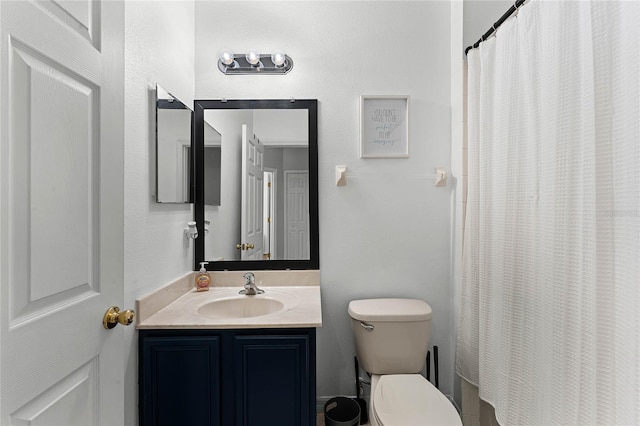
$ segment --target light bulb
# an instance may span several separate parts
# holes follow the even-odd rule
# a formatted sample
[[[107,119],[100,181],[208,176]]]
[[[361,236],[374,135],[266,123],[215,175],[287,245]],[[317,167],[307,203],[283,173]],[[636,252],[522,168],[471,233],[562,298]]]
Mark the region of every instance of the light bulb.
[[[284,66],[286,60],[286,56],[284,52],[278,50],[273,53],[272,52],[271,59],[272,61],[276,67],[280,67]]]
[[[220,53],[219,58],[222,63],[227,66],[232,65],[234,62],[234,55],[230,50],[226,49]]]
[[[248,63],[254,66],[258,65],[260,61],[260,55],[251,49],[245,56]]]

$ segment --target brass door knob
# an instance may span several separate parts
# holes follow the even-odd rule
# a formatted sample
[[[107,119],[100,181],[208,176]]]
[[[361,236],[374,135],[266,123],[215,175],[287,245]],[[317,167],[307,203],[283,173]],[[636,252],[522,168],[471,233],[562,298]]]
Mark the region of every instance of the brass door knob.
[[[240,243],[236,244],[236,249],[241,250],[245,250],[254,249],[255,245],[251,243]]]
[[[119,308],[115,306],[111,306],[106,312],[103,318],[103,325],[105,329],[112,329],[119,323],[123,325],[130,325],[133,321],[135,317],[135,313],[132,309],[126,310],[121,312]]]

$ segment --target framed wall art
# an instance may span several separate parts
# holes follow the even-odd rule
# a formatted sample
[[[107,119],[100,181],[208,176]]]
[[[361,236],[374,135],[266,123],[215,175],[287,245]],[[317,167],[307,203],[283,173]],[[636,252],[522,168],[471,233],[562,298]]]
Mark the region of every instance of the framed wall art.
[[[404,158],[409,157],[408,125],[409,117],[409,96],[382,95],[378,96],[368,95],[362,95],[360,102],[360,158]]]

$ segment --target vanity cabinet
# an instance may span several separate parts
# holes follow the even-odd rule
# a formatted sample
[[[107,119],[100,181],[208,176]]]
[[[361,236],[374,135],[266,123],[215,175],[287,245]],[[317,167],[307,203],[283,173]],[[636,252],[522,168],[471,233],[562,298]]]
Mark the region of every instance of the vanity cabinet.
[[[297,329],[178,330],[139,330],[139,403],[140,425],[204,425],[285,426],[316,425],[315,403],[315,328],[301,328]]]

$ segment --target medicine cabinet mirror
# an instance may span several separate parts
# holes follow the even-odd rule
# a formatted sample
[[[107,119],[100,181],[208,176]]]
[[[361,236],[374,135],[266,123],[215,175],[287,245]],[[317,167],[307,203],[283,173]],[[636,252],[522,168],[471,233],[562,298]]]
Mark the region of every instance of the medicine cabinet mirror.
[[[193,111],[179,99],[160,85],[156,86],[156,203],[192,203],[194,199],[194,181],[191,148],[193,121]],[[221,147],[221,134],[209,124],[205,122],[205,148],[204,152],[205,172],[209,183],[205,197],[205,204],[215,206],[220,205]]]
[[[210,270],[319,269],[317,100],[195,100],[194,105],[195,196],[195,220],[201,236],[195,240],[194,268],[199,269],[199,262],[206,261]],[[207,143],[206,128],[208,122],[220,133],[221,159],[221,177],[217,183],[208,174],[203,154]],[[207,194],[211,185],[215,186],[220,181],[219,205],[207,205]],[[209,232],[203,232],[207,220]]]

